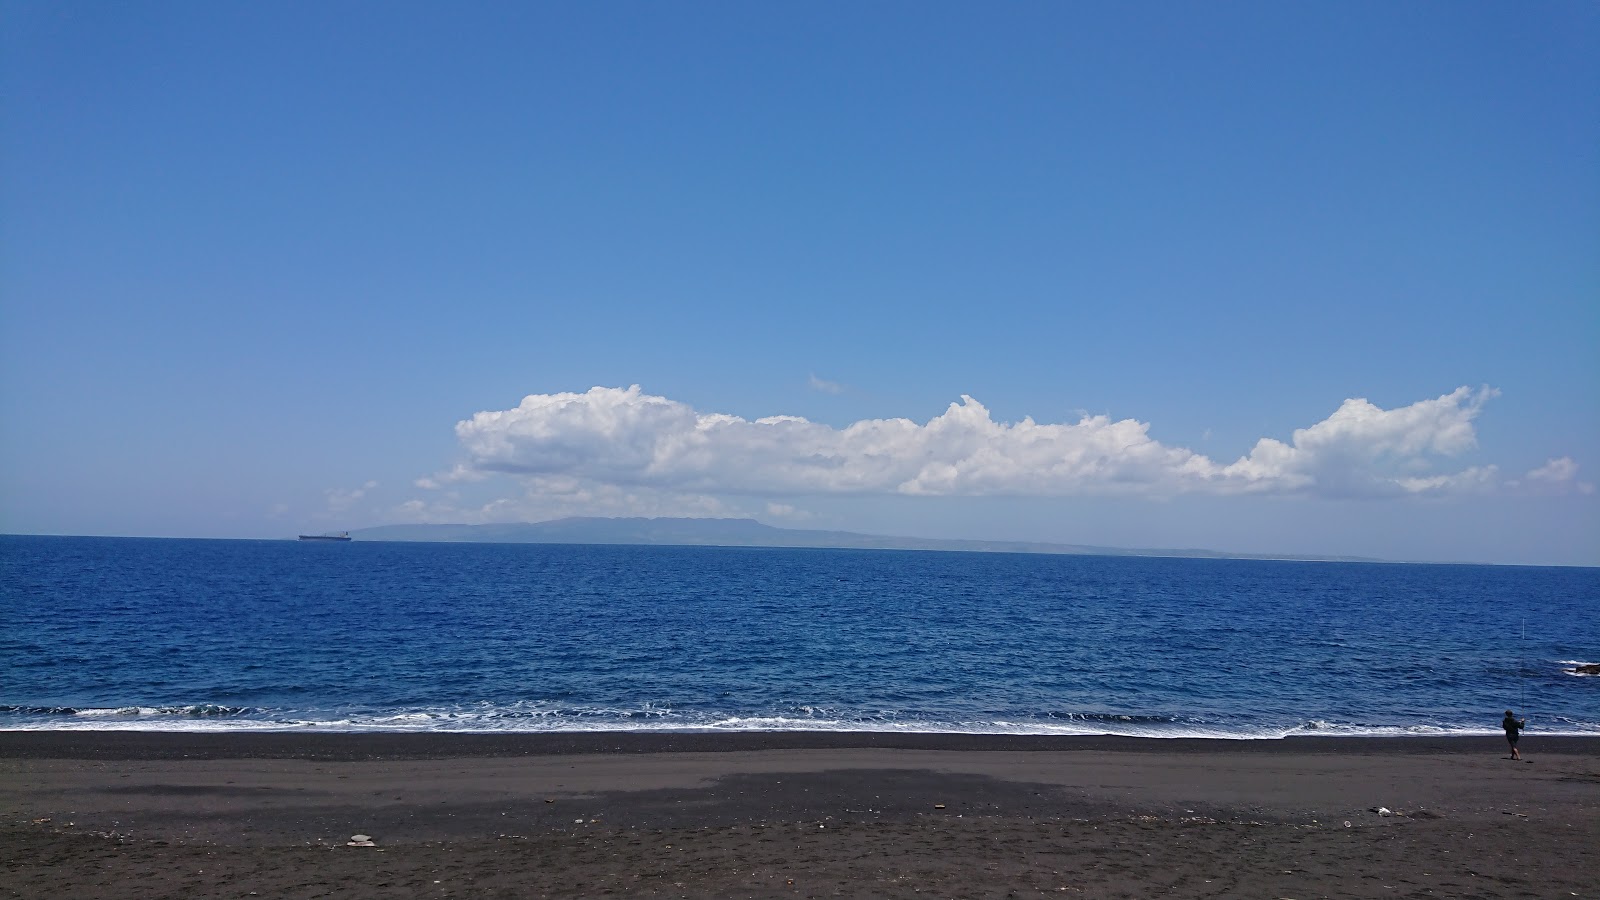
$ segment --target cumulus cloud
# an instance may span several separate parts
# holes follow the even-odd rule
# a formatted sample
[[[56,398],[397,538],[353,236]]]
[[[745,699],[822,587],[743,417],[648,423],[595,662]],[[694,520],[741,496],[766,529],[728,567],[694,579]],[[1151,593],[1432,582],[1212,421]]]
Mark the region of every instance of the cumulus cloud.
[[[1470,468],[1456,473],[1434,474],[1427,472],[1433,458],[1457,456],[1476,447],[1476,435],[1472,425],[1485,403],[1499,393],[1491,388],[1471,389],[1464,387],[1441,397],[1386,411],[1364,399],[1347,399],[1330,417],[1310,427],[1294,431],[1290,444],[1263,437],[1248,455],[1221,469],[1219,484],[1268,491],[1300,490],[1327,496],[1370,496],[1435,493],[1478,489],[1493,485],[1497,471],[1491,466]]]
[[[1494,489],[1500,479],[1493,465],[1440,471],[1437,464],[1476,448],[1473,421],[1497,391],[1465,388],[1403,407],[1384,409],[1364,399],[1348,399],[1326,419],[1293,432],[1287,441],[1263,437],[1245,456],[1228,463],[1151,438],[1147,422],[1085,414],[1074,423],[996,422],[980,401],[966,395],[923,424],[904,418],[863,420],[840,428],[782,415],[751,420],[720,413],[704,413],[669,398],[644,393],[637,385],[627,388],[596,387],[584,393],[531,394],[513,409],[481,412],[456,426],[467,459],[452,471],[417,482],[430,488],[501,472],[519,477],[542,503],[567,497],[575,505],[644,503],[680,509],[692,498],[741,495],[760,497],[859,494],[954,496],[1123,494],[1156,497],[1183,494],[1290,494],[1340,498],[1446,494]],[[1542,476],[1558,481],[1559,467]]]

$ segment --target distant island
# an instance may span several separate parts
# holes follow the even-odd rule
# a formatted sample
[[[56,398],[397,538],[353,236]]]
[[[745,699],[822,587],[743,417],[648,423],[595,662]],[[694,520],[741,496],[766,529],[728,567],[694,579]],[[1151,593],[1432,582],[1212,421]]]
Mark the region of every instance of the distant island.
[[[350,531],[351,539],[361,541],[605,544],[901,550],[1239,559],[1279,559],[1378,562],[1383,560],[1359,557],[1232,553],[1200,549],[1133,549],[1059,543],[913,538],[834,531],[779,528],[748,518],[636,518],[570,517],[537,523],[385,525]]]

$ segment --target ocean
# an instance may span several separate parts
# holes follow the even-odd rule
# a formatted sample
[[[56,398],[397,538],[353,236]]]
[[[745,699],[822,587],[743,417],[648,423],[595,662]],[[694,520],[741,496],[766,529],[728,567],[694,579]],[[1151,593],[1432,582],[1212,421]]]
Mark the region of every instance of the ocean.
[[[1600,569],[884,551],[635,546],[208,540],[0,536],[0,729],[58,729],[540,732],[606,730],[825,730],[1278,738],[1291,735],[1494,734],[1506,707],[1530,718],[1529,734],[1600,734],[1600,678],[1569,674],[1578,663],[1600,661]]]

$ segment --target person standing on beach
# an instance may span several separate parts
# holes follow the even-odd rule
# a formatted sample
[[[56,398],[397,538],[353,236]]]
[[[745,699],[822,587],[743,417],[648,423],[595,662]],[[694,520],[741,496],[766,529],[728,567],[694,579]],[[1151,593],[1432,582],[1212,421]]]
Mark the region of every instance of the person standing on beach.
[[[1520,736],[1520,731],[1526,727],[1526,719],[1520,720],[1516,719],[1512,711],[1508,709],[1505,713],[1505,717],[1502,723],[1511,752],[1510,759],[1517,760],[1521,759],[1517,744]]]

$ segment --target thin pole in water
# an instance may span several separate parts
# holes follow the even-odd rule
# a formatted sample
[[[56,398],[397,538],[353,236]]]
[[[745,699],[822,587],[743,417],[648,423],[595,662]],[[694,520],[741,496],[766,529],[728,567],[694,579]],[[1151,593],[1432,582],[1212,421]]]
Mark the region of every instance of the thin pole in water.
[[[1526,655],[1526,623],[1524,618],[1521,624],[1521,638],[1519,646],[1519,683],[1520,691],[1518,712],[1525,719],[1527,715],[1526,702],[1526,684],[1527,678]]]

